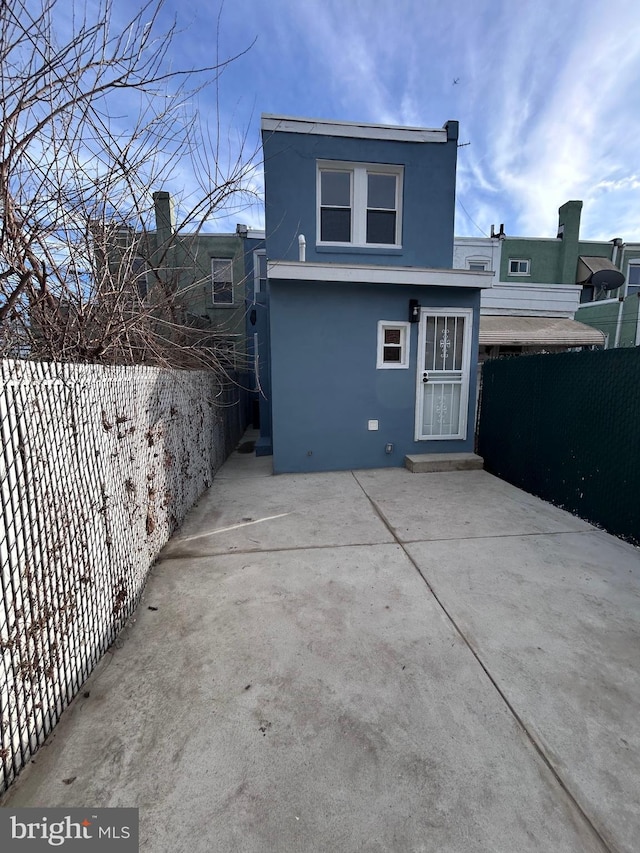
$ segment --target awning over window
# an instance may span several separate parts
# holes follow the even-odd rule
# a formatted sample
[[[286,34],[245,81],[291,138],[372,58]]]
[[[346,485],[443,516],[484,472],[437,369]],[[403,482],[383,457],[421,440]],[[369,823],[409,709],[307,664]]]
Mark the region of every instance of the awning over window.
[[[487,346],[495,345],[514,346],[585,346],[590,345],[599,346],[604,345],[605,339],[604,333],[599,330],[570,319],[560,318],[533,317],[497,316],[480,315],[480,323],[479,344]]]
[[[576,278],[576,282],[580,284],[590,284],[604,289],[610,291],[616,289],[624,284],[625,278],[622,272],[607,258],[587,256],[580,256],[578,262],[578,266]]]

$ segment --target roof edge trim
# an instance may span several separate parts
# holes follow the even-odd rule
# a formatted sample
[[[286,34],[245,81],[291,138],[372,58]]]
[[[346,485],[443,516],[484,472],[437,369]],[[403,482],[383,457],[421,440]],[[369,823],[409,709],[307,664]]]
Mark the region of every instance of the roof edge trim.
[[[408,127],[362,122],[353,122],[263,114],[261,118],[261,129],[265,132],[282,132],[368,139],[415,142],[427,142],[446,143],[448,139],[447,126],[435,129],[431,128]]]

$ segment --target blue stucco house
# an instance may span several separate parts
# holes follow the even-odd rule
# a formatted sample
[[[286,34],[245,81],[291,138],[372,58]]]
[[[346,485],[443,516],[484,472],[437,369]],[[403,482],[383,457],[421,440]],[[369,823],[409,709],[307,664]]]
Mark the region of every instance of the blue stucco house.
[[[273,473],[350,469],[403,465],[405,454],[472,452],[479,317],[480,291],[491,284],[491,273],[452,269],[458,123],[453,121],[436,130],[262,115],[262,135],[264,156],[267,295],[263,307],[268,316],[270,398],[261,414],[262,437],[256,452],[273,452]]]

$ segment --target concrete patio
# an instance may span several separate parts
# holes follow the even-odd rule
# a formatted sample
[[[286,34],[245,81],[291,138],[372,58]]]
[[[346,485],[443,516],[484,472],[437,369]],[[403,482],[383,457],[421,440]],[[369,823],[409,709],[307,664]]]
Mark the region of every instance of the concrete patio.
[[[3,801],[4,806],[136,806],[140,808],[141,850],[153,853],[252,853],[311,852],[556,853],[637,850],[640,836],[640,714],[640,565],[638,550],[481,471],[415,474],[399,469],[271,477],[269,459],[235,453],[155,565],[135,619],[96,670],[51,737]]]

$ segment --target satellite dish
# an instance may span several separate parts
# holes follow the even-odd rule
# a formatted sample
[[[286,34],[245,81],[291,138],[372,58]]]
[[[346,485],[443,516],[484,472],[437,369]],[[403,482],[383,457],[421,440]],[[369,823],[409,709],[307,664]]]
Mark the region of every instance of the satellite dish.
[[[600,289],[607,291],[616,290],[624,284],[625,278],[622,272],[607,258],[579,256],[578,268],[577,283],[583,284],[588,284]]]

